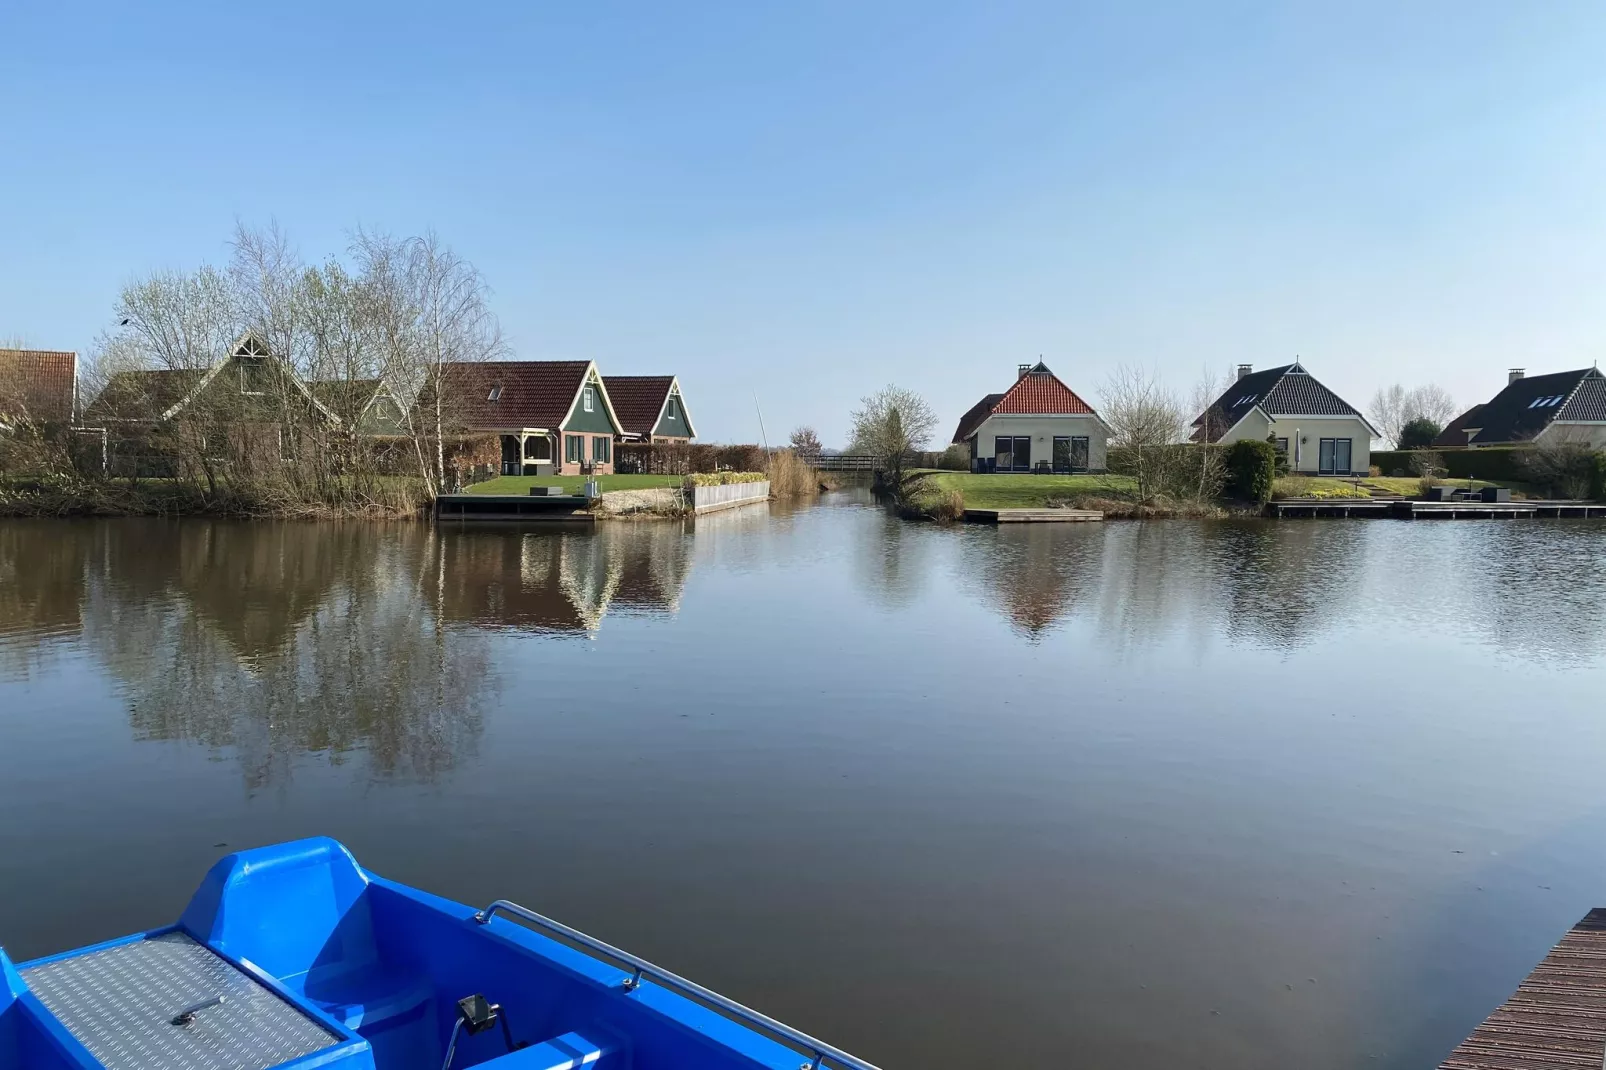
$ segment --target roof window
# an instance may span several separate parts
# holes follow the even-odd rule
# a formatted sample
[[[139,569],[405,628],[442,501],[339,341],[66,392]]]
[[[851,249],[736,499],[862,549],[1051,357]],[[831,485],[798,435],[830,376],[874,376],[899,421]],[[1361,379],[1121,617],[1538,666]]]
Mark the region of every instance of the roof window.
[[[487,402],[495,402],[499,401],[502,391],[502,386],[498,384],[491,387],[487,397]]]

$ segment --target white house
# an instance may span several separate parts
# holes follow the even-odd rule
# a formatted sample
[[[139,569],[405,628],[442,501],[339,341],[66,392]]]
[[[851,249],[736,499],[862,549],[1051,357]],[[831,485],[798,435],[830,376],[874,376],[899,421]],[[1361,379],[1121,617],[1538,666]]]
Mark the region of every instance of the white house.
[[[1044,363],[1018,365],[1017,381],[1004,393],[987,395],[962,416],[952,441],[969,447],[972,472],[1068,472],[1105,471],[1109,429],[1093,408],[1057,378]]]
[[[1370,440],[1379,433],[1359,411],[1319,382],[1298,362],[1256,373],[1248,364],[1239,366],[1237,379],[1194,423],[1194,441],[1228,444],[1244,439],[1273,440],[1293,472],[1315,475],[1364,475],[1370,470]]]

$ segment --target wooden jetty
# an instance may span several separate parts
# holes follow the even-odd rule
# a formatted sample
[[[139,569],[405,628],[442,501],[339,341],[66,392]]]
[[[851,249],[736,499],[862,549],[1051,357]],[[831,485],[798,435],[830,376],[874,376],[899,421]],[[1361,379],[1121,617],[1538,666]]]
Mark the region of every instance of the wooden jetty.
[[[1606,908],[1595,908],[1567,933],[1510,997],[1440,1064],[1440,1070],[1539,1070],[1543,1068],[1601,1068],[1606,1057]]]
[[[1486,502],[1474,500],[1435,502],[1390,498],[1338,498],[1332,499],[1293,498],[1272,500],[1265,506],[1265,515],[1276,518],[1341,517],[1420,520],[1449,519],[1522,519],[1543,518],[1606,519],[1606,504],[1566,500],[1531,500],[1507,502]]]
[[[436,497],[434,513],[437,522],[508,522],[577,525],[595,524],[595,516],[587,510],[588,499],[583,496],[564,496],[449,494]]]
[[[1043,508],[1039,509],[1021,508],[1006,508],[1002,509],[965,509],[963,518],[968,522],[999,524],[1008,523],[1056,523],[1102,521],[1105,515],[1100,511],[1092,510]]]

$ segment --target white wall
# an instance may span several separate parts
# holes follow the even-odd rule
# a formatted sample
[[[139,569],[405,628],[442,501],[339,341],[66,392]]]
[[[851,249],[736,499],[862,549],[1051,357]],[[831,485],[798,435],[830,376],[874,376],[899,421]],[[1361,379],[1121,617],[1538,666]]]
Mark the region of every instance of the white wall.
[[[1352,416],[1283,416],[1270,421],[1257,410],[1251,412],[1220,440],[1223,445],[1245,439],[1265,440],[1270,436],[1289,438],[1288,464],[1292,471],[1310,474],[1318,474],[1320,457],[1320,438],[1348,438],[1352,440],[1351,471],[1365,474],[1370,468],[1371,432],[1363,420]]]
[[[1031,459],[1034,466],[1038,460],[1052,461],[1053,438],[1057,436],[1086,436],[1089,440],[1089,469],[1102,472],[1107,466],[1107,431],[1096,417],[1085,415],[1060,415],[1042,416],[1020,415],[993,415],[983,422],[978,431],[978,457],[994,457],[995,438],[999,436],[1031,436]]]
[[[1556,420],[1534,438],[1535,445],[1582,445],[1597,450],[1606,449],[1606,423],[1561,422]]]

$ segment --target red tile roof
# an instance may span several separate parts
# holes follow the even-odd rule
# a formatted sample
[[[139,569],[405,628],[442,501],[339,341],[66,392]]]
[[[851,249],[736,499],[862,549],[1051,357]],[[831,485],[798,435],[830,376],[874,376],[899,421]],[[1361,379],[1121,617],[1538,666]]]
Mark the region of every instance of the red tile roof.
[[[1004,394],[988,394],[962,417],[954,437],[953,442],[962,442],[969,438],[989,416],[997,414],[1066,415],[1096,415],[1095,410],[1062,382],[1045,364],[1040,362],[1018,378],[1014,385]]]
[[[1020,414],[1095,415],[1094,409],[1066,386],[1040,361],[1015,383],[992,409],[993,414]]]
[[[607,393],[624,432],[638,434],[645,438],[650,437],[674,380],[674,376],[603,376]]]
[[[592,365],[587,361],[504,361],[503,362],[448,364],[443,377],[448,391],[453,398],[453,416],[469,429],[488,430],[503,428],[559,428]]]
[[[0,349],[0,420],[25,418],[37,422],[69,422],[73,416],[76,364],[76,354],[69,351],[48,351]]]

